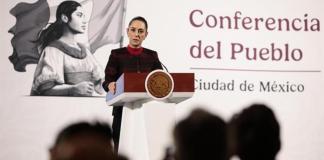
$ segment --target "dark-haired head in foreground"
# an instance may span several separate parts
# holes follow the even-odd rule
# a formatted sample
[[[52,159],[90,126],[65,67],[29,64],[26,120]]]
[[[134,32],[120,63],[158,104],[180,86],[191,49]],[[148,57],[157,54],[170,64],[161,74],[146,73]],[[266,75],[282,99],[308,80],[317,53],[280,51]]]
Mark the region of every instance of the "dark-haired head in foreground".
[[[233,134],[233,138],[235,141],[235,148],[234,155],[235,153],[243,160],[274,160],[281,146],[280,139],[280,127],[278,122],[273,112],[270,108],[265,105],[261,104],[254,104],[243,110],[240,114],[233,117],[230,124]]]
[[[55,142],[54,146],[50,150],[50,159],[53,160],[112,160],[113,157],[111,128],[108,124],[100,123],[94,123],[80,122],[68,126],[61,131],[58,135]]]
[[[204,110],[200,109],[196,109],[185,119],[179,122],[176,126],[174,130],[174,136],[176,149],[175,154],[175,159],[178,160],[226,160],[226,125],[224,121],[218,117]]]

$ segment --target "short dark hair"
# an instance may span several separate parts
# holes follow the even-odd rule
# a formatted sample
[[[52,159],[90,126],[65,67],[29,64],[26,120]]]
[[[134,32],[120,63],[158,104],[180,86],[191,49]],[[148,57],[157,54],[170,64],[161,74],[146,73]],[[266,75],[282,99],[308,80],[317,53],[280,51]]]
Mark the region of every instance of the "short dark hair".
[[[179,122],[175,127],[173,132],[176,144],[176,155],[178,159],[185,160],[211,159],[226,160],[226,125],[224,121],[219,117],[210,113],[205,110],[201,109],[194,109],[191,113],[187,118]]]
[[[280,140],[280,126],[273,112],[270,108],[263,104],[254,104],[246,108],[236,117],[232,120],[236,129],[237,147],[237,153],[239,157],[243,160],[250,159],[248,160],[261,159],[267,160],[270,159],[274,159],[279,150],[281,145]]]
[[[130,26],[132,22],[137,20],[143,22],[146,28],[146,30],[148,30],[148,26],[147,22],[145,18],[140,16],[136,16],[138,17],[135,17],[130,21],[128,26]]]
[[[70,139],[81,134],[88,133],[97,135],[107,140],[107,141],[111,141],[112,137],[112,133],[111,129],[109,125],[105,123],[96,122],[92,124],[93,123],[85,122],[79,122],[70,125],[63,129],[58,135],[55,141],[55,144],[53,145],[57,145],[62,142]]]

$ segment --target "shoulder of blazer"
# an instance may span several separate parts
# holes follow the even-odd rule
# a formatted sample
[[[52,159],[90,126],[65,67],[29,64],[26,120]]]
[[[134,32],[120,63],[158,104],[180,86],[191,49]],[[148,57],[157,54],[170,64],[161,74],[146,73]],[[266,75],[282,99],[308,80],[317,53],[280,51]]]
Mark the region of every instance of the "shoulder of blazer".
[[[127,48],[125,47],[121,48],[111,50],[111,54],[118,54],[127,53]]]
[[[150,50],[152,49],[143,48],[144,50],[143,51],[144,53],[154,55],[155,54],[156,56],[157,52],[153,50]]]

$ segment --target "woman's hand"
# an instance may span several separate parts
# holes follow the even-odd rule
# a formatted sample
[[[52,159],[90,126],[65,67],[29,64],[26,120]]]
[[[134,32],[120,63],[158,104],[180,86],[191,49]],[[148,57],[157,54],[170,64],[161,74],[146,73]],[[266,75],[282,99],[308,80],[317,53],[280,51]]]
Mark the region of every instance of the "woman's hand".
[[[111,92],[113,94],[117,93],[116,92],[116,82],[111,82],[108,84],[108,88],[109,92]]]
[[[92,96],[92,95],[94,91],[94,84],[92,82],[86,81],[85,82],[81,82],[75,85],[71,88],[71,92],[70,92],[72,96]]]

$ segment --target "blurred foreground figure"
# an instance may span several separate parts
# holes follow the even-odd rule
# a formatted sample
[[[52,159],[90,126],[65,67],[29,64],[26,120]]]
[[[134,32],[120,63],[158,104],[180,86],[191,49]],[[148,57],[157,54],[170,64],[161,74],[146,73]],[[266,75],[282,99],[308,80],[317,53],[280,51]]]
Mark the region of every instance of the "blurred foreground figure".
[[[179,122],[176,126],[174,130],[175,151],[174,158],[177,160],[226,160],[226,125],[224,121],[220,118],[204,110],[200,109],[196,109],[185,119]]]
[[[281,146],[280,137],[280,127],[278,122],[273,112],[270,108],[265,105],[259,104],[254,104],[243,110],[237,115],[233,117],[230,123],[230,143],[228,143],[232,146],[232,155],[235,154],[242,160],[274,160]]]
[[[112,160],[113,156],[112,135],[110,126],[108,124],[98,123],[91,124],[86,122],[79,122],[66,127],[59,133],[56,139],[54,146],[50,150],[50,160]]]

